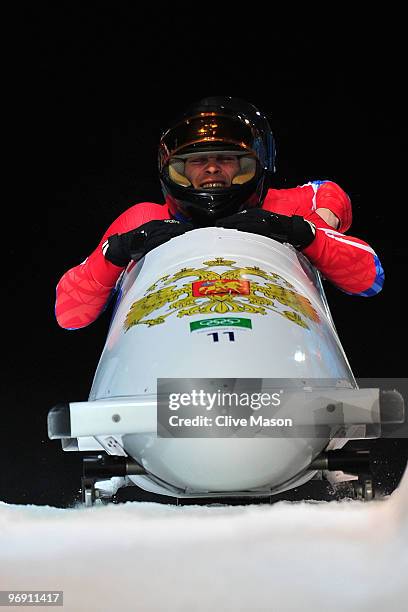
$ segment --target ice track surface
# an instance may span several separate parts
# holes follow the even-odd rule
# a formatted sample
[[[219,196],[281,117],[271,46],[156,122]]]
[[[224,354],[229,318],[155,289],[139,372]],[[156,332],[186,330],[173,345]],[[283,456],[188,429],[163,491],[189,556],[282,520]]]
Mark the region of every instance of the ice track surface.
[[[237,506],[233,507],[169,506],[153,503],[129,502],[125,504],[75,509],[0,504],[0,590],[64,590],[64,611],[208,611],[231,610],[238,611],[269,610],[276,612],[306,610],[375,612],[408,610],[408,469],[397,490],[385,500],[367,503],[354,501],[312,503],[279,502],[271,506]]]

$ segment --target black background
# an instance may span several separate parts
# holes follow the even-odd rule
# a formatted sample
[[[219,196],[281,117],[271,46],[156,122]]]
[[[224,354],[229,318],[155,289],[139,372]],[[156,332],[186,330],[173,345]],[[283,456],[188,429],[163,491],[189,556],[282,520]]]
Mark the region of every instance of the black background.
[[[156,159],[158,139],[170,120],[193,101],[208,95],[234,95],[250,101],[267,113],[278,145],[276,187],[292,187],[314,179],[330,179],[339,183],[352,198],[354,217],[351,233],[369,242],[377,252],[387,275],[383,293],[368,299],[348,296],[326,283],[327,295],[339,335],[356,377],[402,377],[407,375],[405,273],[407,265],[405,179],[397,170],[402,114],[398,109],[401,77],[399,36],[395,24],[379,15],[376,23],[357,23],[351,18],[340,24],[338,16],[310,15],[295,24],[291,18],[269,20],[260,7],[249,7],[222,19],[214,7],[186,7],[149,14],[145,11],[95,7],[84,9],[55,9],[26,12],[10,55],[20,63],[12,78],[12,105],[19,119],[11,122],[17,165],[15,194],[7,208],[12,218],[7,260],[3,258],[6,304],[4,386],[1,501],[68,506],[76,496],[81,472],[79,457],[62,451],[58,442],[48,441],[46,425],[47,411],[60,400],[86,400],[109,323],[109,312],[83,331],[60,330],[54,319],[55,286],[65,270],[79,263],[94,249],[106,227],[126,208],[139,201],[162,202]],[[407,448],[406,441],[388,440],[377,442],[385,490],[393,490],[402,474]]]

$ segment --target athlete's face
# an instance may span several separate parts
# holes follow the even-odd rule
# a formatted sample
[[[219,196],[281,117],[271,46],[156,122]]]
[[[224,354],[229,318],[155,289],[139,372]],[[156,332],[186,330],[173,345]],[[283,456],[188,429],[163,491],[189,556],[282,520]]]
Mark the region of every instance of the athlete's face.
[[[240,164],[237,156],[231,155],[206,155],[204,154],[198,157],[187,158],[185,162],[184,174],[190,181],[195,189],[206,189],[230,187],[233,179],[240,170]]]

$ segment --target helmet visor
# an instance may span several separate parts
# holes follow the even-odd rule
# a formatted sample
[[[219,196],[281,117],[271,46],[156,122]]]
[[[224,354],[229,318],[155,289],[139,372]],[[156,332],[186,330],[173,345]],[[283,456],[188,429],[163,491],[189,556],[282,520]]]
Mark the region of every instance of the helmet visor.
[[[256,152],[259,135],[248,120],[243,122],[233,118],[213,112],[207,112],[185,120],[167,132],[162,138],[161,144],[164,155],[167,159],[171,156],[210,150],[216,145],[221,151],[239,151]]]

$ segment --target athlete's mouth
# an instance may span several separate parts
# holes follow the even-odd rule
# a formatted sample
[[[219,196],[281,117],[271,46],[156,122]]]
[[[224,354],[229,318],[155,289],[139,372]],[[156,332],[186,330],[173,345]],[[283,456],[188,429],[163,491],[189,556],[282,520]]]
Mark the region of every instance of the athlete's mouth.
[[[201,188],[206,189],[223,188],[225,186],[225,182],[221,181],[213,181],[211,182],[207,181],[200,184],[200,186]]]

